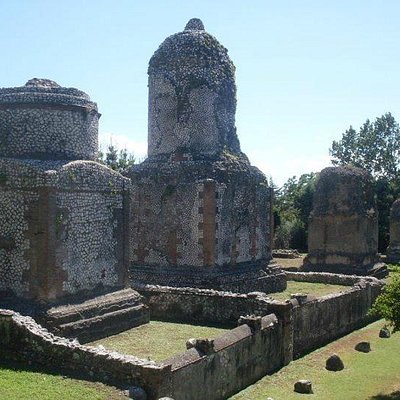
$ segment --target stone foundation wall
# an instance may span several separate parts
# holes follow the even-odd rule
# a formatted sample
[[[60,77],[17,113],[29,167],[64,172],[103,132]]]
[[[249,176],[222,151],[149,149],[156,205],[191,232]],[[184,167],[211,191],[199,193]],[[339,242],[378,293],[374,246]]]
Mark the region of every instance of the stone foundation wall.
[[[172,397],[176,400],[188,399],[193,400],[220,400],[225,399],[241,390],[266,375],[282,367],[284,358],[284,349],[282,345],[282,330],[276,315],[272,314],[262,318],[260,329],[256,331],[252,330],[248,325],[242,325],[215,339],[214,344],[214,352],[205,356],[193,348],[184,353],[166,361],[172,365]]]
[[[0,309],[0,352],[2,360],[8,360],[33,363],[61,372],[80,376],[82,378],[98,380],[110,384],[125,384],[143,387],[148,394],[149,400],[170,394],[171,366],[113,352],[107,351],[103,349],[80,345],[78,342],[55,336],[39,325],[32,318],[19,315],[19,314]]]
[[[381,291],[383,285],[379,280],[371,281],[362,279],[348,291],[330,295],[315,299],[306,299],[304,303],[300,304],[297,300],[292,300],[293,304],[293,352],[294,358],[299,357],[340,337],[371,322],[376,319],[367,315],[370,308]]]

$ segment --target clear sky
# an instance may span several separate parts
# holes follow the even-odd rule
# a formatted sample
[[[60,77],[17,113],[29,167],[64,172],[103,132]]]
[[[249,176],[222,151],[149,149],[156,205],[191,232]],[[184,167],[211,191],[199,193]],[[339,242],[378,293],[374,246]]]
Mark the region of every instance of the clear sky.
[[[120,147],[126,146],[139,157],[143,157],[147,147],[147,66],[149,58],[167,36],[183,29],[191,17],[201,17],[207,31],[215,36],[227,48],[236,68],[238,92],[237,127],[242,149],[254,164],[281,185],[289,176],[320,170],[329,164],[328,150],[333,140],[338,139],[350,124],[358,128],[367,118],[373,119],[389,111],[400,120],[400,0],[248,0],[191,0],[179,1],[157,0],[0,0],[0,87],[21,86],[32,77],[49,78],[66,87],[76,87],[88,93],[97,104],[102,115],[100,122],[100,136],[103,143],[112,138]]]

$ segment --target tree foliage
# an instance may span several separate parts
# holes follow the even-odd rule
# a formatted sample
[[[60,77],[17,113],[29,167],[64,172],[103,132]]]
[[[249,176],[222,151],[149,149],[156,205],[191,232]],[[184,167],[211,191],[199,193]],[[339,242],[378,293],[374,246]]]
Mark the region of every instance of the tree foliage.
[[[308,218],[312,208],[313,195],[315,191],[316,173],[302,174],[299,178],[295,177],[289,178],[287,182],[279,189],[275,189],[275,203],[274,207],[275,225],[275,235],[274,239],[276,248],[294,248],[303,251],[307,251]]]
[[[121,172],[126,169],[131,165],[135,164],[136,160],[133,153],[128,152],[126,148],[120,150],[115,146],[111,143],[107,146],[107,151],[104,153],[100,150],[98,154],[98,162],[103,164],[116,171]]]
[[[358,132],[351,126],[342,136],[341,141],[333,141],[330,151],[333,165],[351,165],[365,169],[371,173],[376,178],[384,178],[389,180],[398,179],[400,164],[400,129],[399,125],[390,113],[386,113],[372,122],[368,120],[361,126]]]
[[[386,113],[372,122],[368,120],[363,124],[357,132],[352,126],[343,133],[341,141],[333,141],[330,153],[333,165],[351,165],[362,168],[370,172],[375,179],[375,191],[377,198],[377,204],[379,216],[379,251],[384,252],[388,246],[389,240],[389,218],[391,205],[400,195],[400,129],[399,125],[390,113]]]
[[[372,314],[377,315],[385,319],[393,329],[393,332],[400,331],[400,275],[398,274],[393,277],[391,282],[387,284],[383,290],[382,294],[378,296],[370,312]]]

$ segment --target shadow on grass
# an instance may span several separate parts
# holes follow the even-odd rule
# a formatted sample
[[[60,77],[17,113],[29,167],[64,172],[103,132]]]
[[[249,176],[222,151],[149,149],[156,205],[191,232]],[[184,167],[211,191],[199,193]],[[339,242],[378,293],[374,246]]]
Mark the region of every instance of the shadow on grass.
[[[396,391],[389,394],[378,394],[369,398],[369,400],[400,400],[400,391]]]

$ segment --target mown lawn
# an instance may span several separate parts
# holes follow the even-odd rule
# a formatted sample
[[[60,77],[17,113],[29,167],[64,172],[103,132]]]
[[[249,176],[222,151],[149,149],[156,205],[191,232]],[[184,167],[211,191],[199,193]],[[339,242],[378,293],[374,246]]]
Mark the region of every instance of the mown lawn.
[[[296,293],[309,294],[314,296],[319,297],[329,294],[336,293],[343,291],[348,291],[352,287],[346,286],[317,283],[289,281],[287,281],[287,289],[283,292],[269,294],[269,296],[274,298],[276,300],[283,301],[287,299],[290,299],[290,295]]]
[[[25,367],[7,364],[0,364],[0,400],[82,400],[122,400],[128,398],[123,391],[117,389],[103,384],[84,381],[69,378],[65,378],[59,375],[47,374],[33,368],[26,369]]]
[[[273,375],[265,377],[256,383],[231,398],[233,400],[266,400],[269,396],[275,400],[296,400],[308,398],[315,400],[400,400],[400,333],[396,333],[389,339],[382,339],[378,337],[379,330],[383,325],[383,321],[379,321],[366,327],[313,352],[302,358],[294,361]],[[325,369],[325,360],[334,353],[339,354],[344,362],[345,369],[338,372],[330,372]],[[293,384],[300,379],[308,379],[312,381],[314,394],[310,395],[298,394],[293,391]],[[371,353],[362,353],[355,351],[354,346],[360,341],[370,341],[372,349]]]
[[[149,358],[155,361],[160,361],[182,352],[186,351],[186,341],[190,338],[214,338],[223,334],[227,330],[222,328],[156,321],[150,321],[150,323],[129,330],[116,335],[86,344],[93,346],[102,345],[107,349],[116,351],[127,354],[134,355],[140,358]]]

